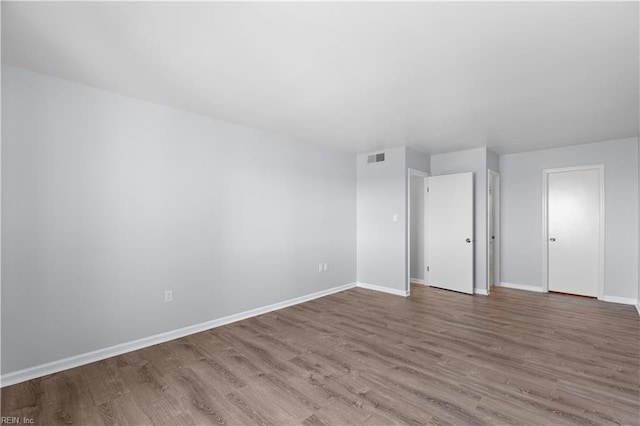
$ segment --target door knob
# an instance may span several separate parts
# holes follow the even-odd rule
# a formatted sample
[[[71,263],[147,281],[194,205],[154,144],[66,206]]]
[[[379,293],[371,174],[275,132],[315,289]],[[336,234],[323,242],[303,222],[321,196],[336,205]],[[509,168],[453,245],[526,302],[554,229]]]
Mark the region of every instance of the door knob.
[[[469,239],[468,237],[465,241],[468,243],[472,242],[471,241],[470,237]]]
[[[551,243],[552,242],[555,242],[557,240],[554,238],[550,238]]]

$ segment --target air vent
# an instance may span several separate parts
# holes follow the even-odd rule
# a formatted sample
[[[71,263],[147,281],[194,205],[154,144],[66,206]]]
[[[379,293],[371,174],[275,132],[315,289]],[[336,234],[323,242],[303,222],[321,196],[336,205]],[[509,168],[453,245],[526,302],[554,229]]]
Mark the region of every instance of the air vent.
[[[367,162],[370,163],[374,163],[381,162],[385,161],[385,154],[383,153],[379,153],[377,154],[373,154],[368,156],[368,158]]]

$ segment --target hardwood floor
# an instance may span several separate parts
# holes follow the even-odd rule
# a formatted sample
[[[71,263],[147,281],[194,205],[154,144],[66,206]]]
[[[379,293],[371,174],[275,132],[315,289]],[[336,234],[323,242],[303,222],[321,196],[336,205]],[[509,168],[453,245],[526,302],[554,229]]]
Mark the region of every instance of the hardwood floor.
[[[555,425],[574,424],[640,424],[640,318],[633,307],[562,295],[540,294],[496,288],[489,297],[467,295],[414,285],[409,299],[361,289],[354,289],[191,336],[2,389],[2,416],[32,417],[37,424],[126,425],[161,424],[302,425],[473,424]]]

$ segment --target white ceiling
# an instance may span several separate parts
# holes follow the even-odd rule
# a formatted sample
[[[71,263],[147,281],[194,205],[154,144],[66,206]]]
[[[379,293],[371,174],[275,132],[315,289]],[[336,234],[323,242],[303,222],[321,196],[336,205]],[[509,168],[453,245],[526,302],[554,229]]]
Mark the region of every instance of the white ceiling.
[[[218,3],[122,2],[18,3],[2,1],[2,62],[112,91],[351,152],[365,152],[383,148],[406,145],[430,154],[486,146],[501,154],[634,136],[639,134],[639,14],[637,2],[614,3],[594,2],[543,3],[488,2],[364,3]]]

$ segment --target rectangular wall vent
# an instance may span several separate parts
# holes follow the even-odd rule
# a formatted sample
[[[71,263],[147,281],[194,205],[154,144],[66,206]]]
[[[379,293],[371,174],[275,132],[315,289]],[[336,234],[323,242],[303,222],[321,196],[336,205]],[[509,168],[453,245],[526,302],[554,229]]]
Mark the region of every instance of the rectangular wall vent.
[[[368,156],[367,162],[370,163],[374,163],[381,162],[385,161],[385,154],[383,153],[379,153],[377,154],[373,154]]]

